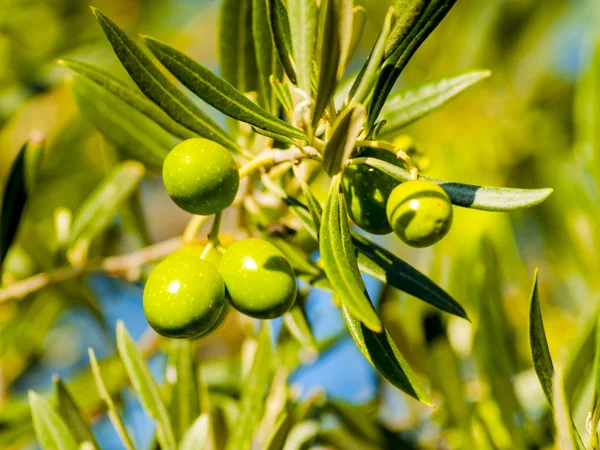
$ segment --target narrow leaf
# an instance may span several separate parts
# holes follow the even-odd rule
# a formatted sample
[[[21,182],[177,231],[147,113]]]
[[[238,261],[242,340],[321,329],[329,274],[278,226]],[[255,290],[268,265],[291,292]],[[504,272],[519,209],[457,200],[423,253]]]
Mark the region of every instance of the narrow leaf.
[[[286,74],[289,79],[293,84],[297,84],[295,69],[290,55],[291,49],[291,40],[289,18],[287,11],[281,0],[269,0],[269,5],[270,23],[274,43],[279,59]]]
[[[166,131],[179,138],[186,139],[195,137],[197,134],[181,125],[174,120],[169,116],[160,108],[137,91],[128,86],[121,80],[117,78],[97,67],[87,63],[65,59],[57,61],[59,64],[76,72],[92,81],[114,95],[152,120]]]
[[[342,67],[347,68],[354,54],[358,48],[362,40],[367,18],[367,14],[365,8],[361,6],[355,6],[352,10],[353,17],[352,20],[352,32],[347,54],[346,60],[342,61]]]
[[[340,418],[346,428],[353,431],[353,433],[363,437],[368,441],[381,445],[383,442],[383,437],[381,429],[377,423],[369,417],[366,417],[364,409],[352,404],[340,400],[332,399],[327,402],[331,408]]]
[[[93,448],[100,448],[97,443],[95,438],[89,426],[85,421],[79,408],[65,385],[59,377],[54,377],[54,384],[55,387],[58,413],[62,416],[76,441],[80,444],[86,442],[90,442]]]
[[[74,264],[79,265],[85,261],[89,246],[93,239],[101,233],[109,224],[120,205],[130,196],[137,187],[144,174],[144,166],[138,162],[126,161],[113,169],[102,182],[79,207],[74,217],[71,229],[71,237],[69,243],[69,257]]]
[[[126,34],[119,26],[97,9],[91,8],[117,56],[131,77],[145,95],[159,106],[177,122],[204,137],[217,142],[234,152],[239,152],[239,148],[232,138],[168,80],[136,44]]]
[[[311,94],[311,77],[313,66],[313,56],[315,48],[315,37],[317,33],[317,9],[315,0],[288,0],[288,7],[294,59],[296,63],[296,72],[298,80],[298,85],[310,98]]]
[[[394,133],[445,104],[468,88],[491,75],[491,71],[480,70],[466,72],[450,77],[446,77],[423,83],[412,88],[402,90],[389,97],[381,112],[381,118],[387,122],[380,135],[390,135]]]
[[[197,418],[189,429],[185,434],[178,450],[203,450],[209,448],[210,436],[210,421],[208,413],[204,413]]]
[[[168,152],[181,141],[166,131],[155,122],[139,111],[126,103],[120,98],[94,82],[81,76],[77,76],[71,82],[71,89],[82,113],[97,129],[127,157],[141,162],[149,168],[159,171]]]
[[[175,377],[171,394],[170,409],[170,415],[176,440],[180,440],[200,414],[200,395],[198,390],[197,369],[193,358],[192,347],[192,342],[189,340],[171,340],[171,360],[169,364]]]
[[[336,0],[322,0],[320,6],[320,12],[323,16],[322,27],[319,24],[319,47],[320,51],[319,74],[317,93],[314,106],[312,118],[312,125],[314,129],[321,119],[327,106],[331,99],[337,85],[341,51],[340,32],[340,19],[339,12],[336,7]]]
[[[252,9],[252,30],[257,62],[259,85],[259,102],[267,111],[274,111],[273,106],[273,94],[269,80],[269,77],[277,72],[280,67],[278,57],[274,54],[275,48],[272,36],[270,20],[269,0],[253,0]],[[277,65],[277,69],[273,68]]]
[[[59,415],[46,400],[34,392],[29,390],[29,402],[32,414],[33,424],[38,441],[43,450],[77,450],[78,446],[67,425]]]
[[[565,394],[562,372],[558,371],[555,375],[552,382],[552,396],[554,400],[554,418],[557,434],[557,441],[560,442],[560,448],[563,450],[583,450],[585,448],[575,426],[574,426],[569,407]]]
[[[283,316],[284,322],[291,334],[301,345],[311,349],[316,350],[317,346],[313,335],[303,310],[300,305],[297,304]]]
[[[530,346],[534,368],[548,402],[552,405],[552,381],[554,374],[554,368],[547,341],[540,307],[538,291],[538,270],[535,271],[530,303],[529,324],[529,336]]]
[[[267,387],[271,379],[273,368],[273,353],[271,341],[270,325],[267,321],[263,321],[261,328],[258,334],[256,350],[250,371],[245,380],[244,388],[240,402],[240,411],[237,423],[227,443],[226,450],[250,450],[255,430],[262,416],[266,394]]]
[[[433,405],[431,400],[396,346],[391,337],[385,329],[379,333],[371,331],[352,315],[342,298],[341,303],[342,313],[349,331],[357,346],[366,358],[377,370],[380,374],[392,384],[409,395],[426,404]]]
[[[273,76],[270,77],[270,82],[276,96],[276,97],[290,118],[293,117],[293,110],[294,108],[291,93],[288,86],[284,83],[278,80]]]
[[[331,137],[325,147],[323,154],[323,169],[331,176],[340,172],[344,166],[353,150],[357,139],[363,127],[366,117],[366,110],[364,106],[359,104],[353,104],[344,110],[334,123]]]
[[[157,433],[157,439],[163,449],[168,450],[173,450],[177,447],[170,419],[167,410],[161,397],[161,393],[145,362],[144,361],[136,345],[128,333],[122,321],[117,322],[117,347],[133,388],[138,396],[142,405],[150,417],[156,419]]]
[[[387,58],[398,48],[417,22],[425,7],[429,0],[397,0],[394,9],[396,18],[393,30],[386,42],[384,57]]]
[[[99,395],[106,405],[108,411],[107,413],[108,417],[112,424],[123,445],[126,450],[134,450],[134,446],[131,438],[116,408],[109,391],[106,386],[102,376],[100,368],[93,349],[89,348],[88,352],[90,360],[91,371],[93,375],[96,387]]]
[[[553,192],[552,188],[538,189],[522,189],[498,187],[489,187],[450,182],[429,177],[419,176],[420,179],[428,180],[440,185],[446,192],[454,205],[481,210],[499,212],[521,210],[535,206],[546,200]],[[376,168],[400,181],[406,181],[411,179],[408,171],[379,159],[358,157],[351,159],[352,163],[360,164],[364,163]]]
[[[337,2],[336,8],[338,12],[339,19],[338,24],[338,30],[340,50],[337,75],[338,79],[342,77],[348,61],[351,55],[350,51],[353,43],[352,40],[353,40],[354,0],[336,0]]]
[[[296,166],[293,166],[293,171],[296,179],[306,199],[308,209],[311,215],[314,226],[315,233],[316,235],[316,230],[319,230],[321,223],[322,209],[321,205],[312,192],[309,187],[307,183],[300,174]],[[317,241],[319,236],[314,236]]]
[[[241,121],[249,123],[259,128],[291,138],[306,139],[304,133],[291,125],[275,117],[251,101],[226,81],[182,53],[161,42],[149,37],[144,37],[146,43],[156,57],[189,89],[205,101],[229,116]]]
[[[462,306],[447,293],[430,279],[409,264],[390,252],[357,233],[353,233],[353,242],[359,253],[357,258],[360,270],[388,285],[408,293],[441,310],[468,320],[467,314]]]
[[[345,201],[344,196],[340,192],[340,176],[336,176],[332,182],[325,206],[319,235],[321,256],[325,272],[336,293],[342,298],[345,305],[359,321],[363,323],[370,329],[378,332],[382,330],[382,324],[374,309],[368,296],[360,274],[356,275],[358,270],[354,252],[348,251],[351,246],[348,227],[347,216],[340,214],[340,203]]]
[[[0,270],[10,247],[15,239],[27,200],[33,191],[43,154],[43,148],[44,138],[38,133],[32,133],[27,143],[23,145],[12,164],[4,189],[2,199],[0,219]]]
[[[285,442],[284,450],[301,450],[305,448],[310,448],[310,444],[317,438],[321,428],[320,423],[314,420],[308,420],[297,424],[292,428]]]

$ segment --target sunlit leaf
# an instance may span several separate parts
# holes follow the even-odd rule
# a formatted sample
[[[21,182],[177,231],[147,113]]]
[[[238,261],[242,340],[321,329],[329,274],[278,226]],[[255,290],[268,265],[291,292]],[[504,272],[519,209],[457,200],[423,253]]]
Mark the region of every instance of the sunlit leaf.
[[[281,78],[283,69],[276,52],[271,29],[270,6],[270,0],[253,0],[252,11],[252,30],[257,62],[259,82],[259,103],[263,105],[265,109],[271,112],[276,112],[273,94],[269,79],[272,74],[277,78]]]
[[[517,211],[535,206],[546,200],[553,192],[552,188],[538,189],[525,189],[479,186],[445,181],[419,175],[420,179],[428,180],[440,185],[446,192],[454,205],[488,211]],[[366,164],[378,169],[396,179],[400,181],[406,181],[411,179],[409,171],[379,159],[370,157],[366,158],[352,158],[352,163],[361,164]]]
[[[203,450],[209,448],[210,438],[210,419],[208,413],[204,413],[197,418],[186,432],[180,445],[179,450]]]
[[[174,450],[176,447],[176,442],[170,419],[159,389],[136,345],[128,333],[122,321],[117,322],[117,345],[119,354],[127,372],[133,388],[140,399],[141,403],[148,415],[156,420],[157,432],[157,438],[162,448],[166,450]]]
[[[39,442],[43,450],[77,450],[78,446],[66,423],[47,401],[33,391],[29,391],[29,402],[32,414],[35,431]]]
[[[367,20],[367,13],[365,8],[361,6],[354,6],[352,10],[352,25],[351,38],[348,44],[348,49],[346,59],[342,63],[342,67],[347,68],[354,54],[360,45],[363,35]]]
[[[303,346],[316,350],[317,345],[303,310],[299,304],[296,304],[292,309],[285,314],[283,318],[286,326],[294,338]]]
[[[55,377],[54,382],[58,412],[64,420],[73,436],[79,444],[87,441],[91,443],[93,448],[100,448],[97,443],[93,433],[88,425],[85,421],[80,410],[75,401],[70,394],[68,389],[59,377]]]
[[[177,122],[195,132],[201,136],[217,142],[234,152],[239,152],[238,146],[230,136],[172,84],[160,71],[143,51],[126,34],[119,26],[97,9],[93,8],[92,10],[117,56],[131,77],[145,95],[159,106]]]
[[[298,85],[309,97],[311,94],[311,81],[313,54],[315,49],[317,20],[317,8],[315,0],[289,0],[288,5],[293,53],[294,58],[296,65],[296,73],[298,80]]]
[[[310,445],[317,437],[321,428],[319,422],[312,420],[308,420],[297,424],[292,428],[285,442],[283,450],[300,450]]]
[[[285,122],[275,117],[251,101],[227,82],[187,56],[171,47],[150,37],[144,37],[147,45],[158,59],[189,89],[205,101],[229,116],[241,121],[249,123],[259,128],[291,138],[306,139],[304,133]]]
[[[423,83],[411,88],[404,89],[390,96],[382,109],[380,118],[387,121],[380,133],[381,136],[392,135],[401,129],[445,104],[457,96],[466,89],[491,75],[491,71],[480,70],[466,72],[450,77],[446,77]]]
[[[364,106],[359,104],[354,104],[344,110],[336,120],[333,126],[333,132],[325,147],[323,154],[323,168],[330,176],[334,175],[341,171],[353,150],[357,139],[366,119],[366,110]]]
[[[200,414],[200,395],[198,389],[197,370],[192,351],[192,342],[189,340],[173,340],[170,342],[171,348],[171,359],[169,362],[170,371],[174,374],[175,378],[172,389],[169,407],[171,420],[175,437],[179,441]]]
[[[559,369],[556,373],[552,381],[552,396],[554,400],[554,417],[556,428],[558,441],[562,450],[581,450],[585,449],[580,437],[573,423],[569,406],[565,395],[562,372]]]
[[[281,0],[268,0],[269,4],[270,24],[274,43],[279,59],[286,74],[289,79],[293,84],[297,84],[295,69],[290,54],[292,50],[291,45],[291,36],[288,12]]]
[[[394,7],[395,17],[395,23],[392,31],[386,42],[384,57],[387,58],[399,47],[417,22],[423,12],[428,0],[396,0]]]

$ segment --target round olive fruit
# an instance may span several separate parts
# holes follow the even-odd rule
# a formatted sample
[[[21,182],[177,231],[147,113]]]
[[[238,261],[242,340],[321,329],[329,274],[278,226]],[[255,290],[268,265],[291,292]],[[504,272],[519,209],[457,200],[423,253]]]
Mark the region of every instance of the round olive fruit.
[[[239,311],[251,317],[262,319],[271,319],[281,316],[293,306],[297,292],[296,279],[293,269],[282,253],[273,245],[263,240],[254,238],[249,238],[237,242],[229,247],[222,258],[219,270],[224,280],[233,307]]]
[[[189,213],[201,215],[211,215],[223,210],[233,202],[239,186],[239,174],[237,166],[231,154],[222,146],[209,140],[201,138],[193,138],[180,143],[166,156],[163,166],[163,183],[171,199],[181,208]]]
[[[400,182],[377,169],[364,164],[350,166],[345,169],[343,179],[343,186],[348,208],[348,212],[352,220],[362,229],[373,234],[382,235],[390,233],[392,229],[386,218],[386,202],[391,192]],[[360,153],[359,157],[373,157],[400,167],[403,163],[394,154],[386,150],[370,148]]]
[[[402,183],[393,190],[389,197],[387,205],[387,217],[395,233],[407,244],[413,247],[424,247],[432,245],[442,239],[448,232],[452,224],[453,214],[452,205],[448,196],[442,188],[433,182],[424,180],[413,180]]]
[[[151,273],[145,285],[143,297],[143,306],[145,315],[152,328],[161,335],[174,338],[194,338],[206,333],[217,320],[222,311],[225,300],[225,286],[223,280],[218,271],[212,264],[194,256],[186,255],[171,255],[157,265]]]

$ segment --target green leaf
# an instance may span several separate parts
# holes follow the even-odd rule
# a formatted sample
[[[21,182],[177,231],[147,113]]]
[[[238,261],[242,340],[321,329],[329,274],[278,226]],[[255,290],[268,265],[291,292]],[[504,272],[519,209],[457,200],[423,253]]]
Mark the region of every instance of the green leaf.
[[[353,150],[357,139],[363,127],[366,117],[366,110],[364,106],[359,104],[353,104],[344,110],[336,120],[334,124],[331,137],[326,144],[323,154],[323,168],[325,172],[332,176],[340,172],[344,166]]]
[[[449,196],[453,204],[458,206],[488,211],[496,211],[496,212],[521,210],[535,206],[546,200],[553,192],[552,188],[538,189],[522,189],[498,187],[489,187],[449,182],[419,175],[419,179],[429,180],[441,186]],[[370,157],[366,158],[359,157],[351,159],[352,163],[361,164],[366,164],[378,169],[396,179],[400,181],[411,180],[409,172],[385,161]]]
[[[219,28],[219,37],[218,41],[219,51],[220,72],[223,78],[241,92],[255,91],[258,87],[256,58],[252,34],[252,0],[223,0],[220,7]]]
[[[34,428],[40,445],[43,450],[77,450],[78,446],[67,425],[59,415],[46,400],[33,391],[29,391],[29,402],[32,414]]]
[[[110,393],[103,379],[100,367],[97,360],[93,349],[89,348],[88,351],[90,362],[91,370],[98,393],[100,397],[104,402],[106,404],[108,417],[112,424],[123,445],[126,450],[134,450],[134,446],[130,436],[117,410]]]
[[[210,421],[208,413],[202,413],[193,423],[189,429],[185,434],[178,450],[202,450],[209,448],[210,438]]]
[[[534,368],[548,402],[552,405],[552,381],[554,374],[554,368],[547,341],[539,302],[538,285],[538,270],[535,271],[530,303],[529,324],[529,336],[530,346]]]
[[[491,72],[486,70],[477,70],[462,73],[454,76],[441,78],[423,83],[411,88],[402,90],[389,97],[381,112],[381,119],[388,121],[379,135],[391,135],[408,125],[442,106],[471,86],[491,76]]]
[[[293,108],[294,110],[293,102],[290,90],[288,85],[278,80],[271,74],[270,81],[271,85],[274,91],[276,97],[288,115],[291,117],[293,116]]]
[[[351,241],[345,209],[345,198],[340,192],[340,183],[341,177],[338,175],[333,179],[325,206],[320,231],[320,248],[322,261],[326,275],[337,294],[342,298],[345,305],[359,321],[363,323],[370,329],[378,332],[382,330],[382,324],[372,305],[357,267],[354,248]]]
[[[349,95],[350,99],[349,103],[361,103],[366,100],[374,85],[377,79],[376,76],[384,57],[384,51],[387,40],[391,30],[393,15],[393,10],[390,9],[386,15],[381,31],[365,64],[351,87]]]
[[[384,57],[386,58],[390,56],[402,43],[417,22],[423,12],[428,0],[396,0],[394,9],[395,17],[395,23],[391,34],[386,42]]]
[[[272,74],[278,77],[282,69],[275,51],[270,22],[270,9],[269,0],[253,0],[252,9],[252,30],[257,62],[259,85],[259,103],[263,105],[266,110],[273,112],[274,110],[273,94],[269,78]]]
[[[313,55],[315,50],[315,46],[317,31],[317,9],[315,0],[288,0],[288,7],[294,59],[296,64],[296,72],[299,88],[305,92],[310,98],[311,95],[311,76],[313,68]]]
[[[557,434],[557,440],[560,444],[561,450],[584,450],[585,448],[575,426],[574,426],[569,407],[565,394],[562,372],[557,370],[552,382],[552,396],[554,400],[554,418]]]
[[[309,231],[318,242],[318,237],[317,232],[320,228],[321,224],[322,209],[321,205],[312,192],[304,178],[300,175],[296,166],[293,166],[293,172],[298,183],[307,201],[308,209],[310,213],[312,218],[313,226]]]
[[[301,305],[295,303],[294,307],[283,316],[284,322],[291,334],[302,346],[307,347],[313,350],[316,350],[317,346],[313,335]]]
[[[0,219],[0,272],[9,249],[15,239],[28,198],[32,194],[43,155],[44,138],[38,133],[32,133],[29,139],[20,150],[12,164],[3,192]]]
[[[364,440],[358,438],[346,428],[338,427],[323,427],[320,433],[320,437],[324,443],[328,444],[334,448],[348,450],[376,450],[381,448],[381,446],[376,446]]]
[[[367,13],[364,7],[360,6],[354,6],[352,10],[352,25],[351,38],[348,46],[347,57],[342,63],[342,67],[347,68],[354,54],[362,41],[363,35],[367,20]]]
[[[132,194],[139,184],[145,172],[144,167],[140,162],[127,161],[115,167],[80,206],[75,215],[72,224],[68,255],[73,264],[80,265],[86,260],[88,249],[93,239],[106,229],[120,205]]]
[[[232,138],[168,80],[153,63],[150,59],[126,34],[119,26],[97,9],[91,8],[117,56],[133,80],[147,97],[155,103],[177,122],[195,132],[201,136],[219,143],[234,152],[239,152],[239,148]]]
[[[263,447],[263,450],[282,450],[285,444],[285,440],[289,434],[290,430],[293,425],[293,416],[289,410],[283,410],[272,427]]]
[[[119,97],[109,92],[99,84],[81,76],[75,76],[71,82],[71,89],[82,113],[97,129],[127,157],[141,162],[149,168],[156,170],[161,170],[163,161],[168,152],[181,141],[166,131],[155,122],[139,111],[126,103]]]
[[[197,134],[181,125],[175,121],[160,108],[137,91],[130,87],[121,80],[93,65],[82,62],[66,59],[57,61],[57,63],[89,79],[117,97],[146,116],[169,133],[181,139],[194,138]]]
[[[172,424],[176,440],[180,440],[185,433],[199,416],[201,411],[200,404],[200,394],[198,388],[197,369],[193,358],[192,341],[183,339],[185,340],[171,340],[171,360],[168,365],[174,369],[175,378],[171,394],[171,399],[169,407]]]
[[[337,415],[348,430],[372,443],[376,443],[380,446],[385,441],[381,429],[377,423],[365,414],[364,408],[339,400],[331,399],[327,403]]]
[[[161,393],[145,362],[144,361],[136,345],[128,333],[122,321],[117,322],[117,345],[119,354],[127,372],[133,388],[138,396],[143,407],[150,417],[154,418],[157,423],[157,439],[163,449],[168,450],[173,450],[177,447],[173,431],[167,410],[161,397]]]
[[[414,54],[431,33],[444,18],[453,6],[456,0],[430,0],[425,10],[421,15],[417,23],[412,27],[408,35],[396,49],[386,60],[380,71],[368,109],[368,116],[367,125],[368,129],[372,128],[375,123],[384,104],[396,81]]]
[[[304,251],[293,244],[280,237],[265,235],[264,238],[278,248],[285,256],[294,270],[298,275],[304,274],[314,276],[318,276],[322,274],[322,272],[316,263]]]
[[[359,267],[361,271],[375,278],[388,285],[408,293],[441,310],[469,320],[467,314],[462,306],[441,288],[425,275],[392,253],[357,233],[353,233],[353,242],[359,253],[357,257]]]
[[[297,84],[295,69],[291,57],[291,37],[288,11],[280,0],[269,0],[269,5],[270,23],[273,40],[280,62],[288,78],[293,84]]]
[[[313,420],[306,420],[308,421],[301,422],[295,425],[291,430],[285,442],[284,450],[300,450],[311,447],[309,446],[317,437],[321,429],[320,422]]]
[[[144,37],[148,46],[155,56],[189,89],[205,101],[229,116],[241,121],[249,123],[259,128],[291,138],[307,140],[305,134],[291,125],[275,117],[251,101],[226,81],[182,53],[161,42],[149,37]]]
[[[393,341],[388,332],[384,329],[379,333],[371,331],[351,314],[346,305],[345,301],[341,299],[341,310],[351,335],[359,349],[365,357],[376,369],[379,373],[393,385],[418,400],[428,405],[434,405]]]
[[[351,48],[353,44],[354,10],[354,0],[337,0],[336,10],[339,17],[338,28],[340,52],[337,75],[338,79],[342,77],[348,61],[351,56]]]
[[[314,105],[312,119],[312,127],[316,128],[335,91],[339,77],[338,75],[341,55],[340,28],[341,19],[338,11],[336,7],[336,0],[322,0],[320,6],[320,15],[322,15],[319,25],[319,40],[318,49],[320,49],[319,75],[317,93]]]
[[[92,448],[100,448],[97,443],[95,438],[89,426],[85,421],[79,408],[65,385],[59,377],[55,377],[53,381],[55,387],[58,413],[62,416],[76,441],[80,444],[86,441],[92,443]]]
[[[257,344],[251,368],[244,381],[244,387],[240,403],[240,411],[237,423],[227,443],[226,450],[250,450],[252,441],[257,426],[263,413],[267,387],[269,384],[273,370],[273,352],[272,348],[270,326],[267,320],[263,322],[257,338]]]

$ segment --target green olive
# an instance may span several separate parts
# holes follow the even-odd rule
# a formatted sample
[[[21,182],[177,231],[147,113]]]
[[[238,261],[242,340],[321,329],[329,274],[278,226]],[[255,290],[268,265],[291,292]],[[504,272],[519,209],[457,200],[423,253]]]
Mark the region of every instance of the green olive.
[[[414,180],[405,182],[396,187],[390,195],[387,205],[387,217],[395,233],[407,244],[413,247],[426,247],[434,244],[443,238],[448,232],[452,224],[453,214],[452,204],[446,192],[439,186],[432,182],[424,180]]]
[[[239,186],[239,174],[237,166],[231,154],[222,146],[209,140],[201,138],[194,138],[181,142],[166,157],[163,166],[163,182],[170,197],[178,206],[189,213],[201,215],[211,215],[223,210],[233,202]]]
[[[171,255],[156,266],[150,275],[145,285],[143,297],[143,306],[146,317],[153,329],[163,336],[175,338],[194,338],[207,333],[218,319],[222,311],[225,300],[225,286],[223,280],[218,271],[212,264],[194,256],[186,255]]]
[[[281,316],[291,308],[295,302],[297,290],[295,274],[289,263],[281,252],[273,245],[263,240],[254,238],[248,238],[235,243],[228,248],[219,266],[219,270],[224,280],[233,307],[239,311],[251,317],[262,319],[270,319]]]
[[[343,179],[344,192],[348,206],[348,213],[352,220],[362,229],[373,234],[382,235],[390,233],[392,229],[386,218],[386,205],[389,195],[399,182],[393,178],[377,169],[364,164],[350,166],[345,169]],[[367,149],[361,153],[359,157],[374,157],[400,167],[402,162],[391,152],[379,149]]]

